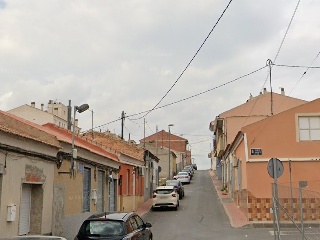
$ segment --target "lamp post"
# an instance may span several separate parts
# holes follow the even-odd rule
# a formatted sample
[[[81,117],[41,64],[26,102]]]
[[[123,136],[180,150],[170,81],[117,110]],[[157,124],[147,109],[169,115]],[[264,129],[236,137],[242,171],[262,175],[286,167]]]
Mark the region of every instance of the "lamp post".
[[[168,127],[168,133],[169,131],[168,139],[168,143],[169,153],[168,162],[169,166],[168,168],[169,172],[168,173],[168,181],[170,178],[170,174],[171,176],[170,171],[171,164],[170,155],[171,155],[170,150],[170,127],[175,125],[173,124],[169,124]]]
[[[72,174],[74,169],[74,159],[78,158],[77,157],[77,152],[74,146],[75,132],[75,122],[76,112],[79,111],[77,112],[81,113],[89,109],[89,105],[87,104],[83,104],[80,106],[74,106],[73,126],[72,139],[72,146],[71,163],[70,174]]]

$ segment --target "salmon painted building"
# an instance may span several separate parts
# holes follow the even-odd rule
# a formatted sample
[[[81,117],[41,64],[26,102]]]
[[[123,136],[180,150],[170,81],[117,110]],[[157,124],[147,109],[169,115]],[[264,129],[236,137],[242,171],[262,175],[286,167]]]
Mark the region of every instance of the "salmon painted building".
[[[302,104],[243,127],[238,131],[236,136],[232,142],[224,152],[223,157],[226,161],[226,169],[228,169],[228,184],[229,193],[238,205],[247,214],[249,221],[259,221],[272,220],[272,189],[271,185],[274,181],[268,171],[268,163],[271,158],[277,158],[283,163],[283,174],[277,179],[278,183],[287,186],[291,185],[295,186],[299,185],[299,181],[307,181],[309,191],[319,192],[320,146],[320,98],[316,100]],[[316,209],[319,208],[319,198],[311,197],[302,200],[304,201],[305,220],[319,220],[320,216]],[[286,204],[290,203],[289,192],[288,190],[284,199]],[[297,219],[301,211],[296,211],[292,217]],[[297,198],[293,201],[297,202]]]
[[[223,165],[226,160],[223,156],[227,148],[234,140],[237,134],[240,130],[243,127],[289,109],[300,105],[306,103],[307,101],[302,100],[290,97],[285,95],[284,89],[281,89],[281,93],[272,93],[265,90],[255,97],[251,95],[246,102],[238,106],[224,112],[215,117],[215,119],[209,124],[209,130],[213,132],[214,138],[212,153],[208,156],[213,160],[212,162],[213,166],[212,169],[216,169],[216,176],[223,181],[223,185],[227,185],[229,180],[228,177],[228,169]]]

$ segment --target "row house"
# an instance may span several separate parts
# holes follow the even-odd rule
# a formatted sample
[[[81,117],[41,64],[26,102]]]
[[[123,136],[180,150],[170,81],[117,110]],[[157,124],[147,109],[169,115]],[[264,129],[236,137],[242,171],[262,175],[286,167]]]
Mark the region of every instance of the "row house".
[[[159,172],[159,178],[166,179],[171,178],[178,172],[191,163],[191,151],[187,149],[188,144],[188,140],[184,138],[162,130],[156,133],[146,137],[140,140],[140,145],[144,147],[149,150],[159,158],[159,165],[161,168],[161,172]],[[170,157],[170,162],[168,161]]]
[[[118,172],[120,165],[119,160],[116,155],[78,137],[74,137],[74,144],[78,151],[77,157],[71,158],[72,133],[53,124],[38,125],[6,112],[0,112],[0,231],[0,235],[4,237],[31,234],[51,234],[64,236],[68,226],[81,224],[82,220],[95,212],[107,209],[114,200],[110,200],[108,192],[112,184],[106,176],[111,172]]]
[[[32,138],[38,144],[37,140],[42,138],[38,134],[32,135],[40,131],[48,140],[50,136],[55,143],[56,149],[45,158],[51,160],[51,169],[50,176],[40,177],[47,182],[33,184],[30,192],[34,193],[35,185],[40,189],[44,186],[52,186],[44,196],[51,199],[43,201],[46,205],[37,204],[41,211],[32,204],[29,208],[29,222],[25,230],[19,230],[20,222],[12,231],[7,232],[7,236],[30,234],[51,234],[60,235],[71,239],[75,233],[70,233],[70,229],[78,229],[84,219],[96,212],[109,211],[134,211],[146,200],[152,196],[152,191],[157,185],[158,158],[150,152],[140,147],[131,141],[127,142],[118,138],[105,137],[111,133],[100,134],[102,133],[79,134],[80,130],[77,119],[71,119],[71,102],[68,107],[50,100],[46,111],[42,103],[40,109],[36,108],[34,101],[30,105],[24,105],[11,110],[3,115],[9,116],[24,125],[20,129],[29,129]],[[23,205],[19,205],[23,195],[21,189],[16,201],[3,201],[8,205],[2,204],[3,196],[11,198],[11,194],[2,194],[3,184],[7,181],[1,181],[10,177],[0,173],[0,205],[1,213],[8,213],[7,206],[14,204],[13,208],[19,213]],[[0,157],[0,172],[6,172],[7,164],[11,155],[4,151],[3,158]],[[15,226],[0,217],[0,231],[7,228],[1,226],[1,221],[6,225]],[[49,209],[43,217],[51,220],[46,222],[39,215],[43,209]],[[76,127],[74,133],[69,130],[70,122],[74,122]],[[23,168],[20,161],[15,162],[19,170]],[[72,152],[72,145],[78,151]],[[47,149],[39,146],[34,149]],[[23,185],[31,183],[28,179]],[[24,132],[19,130],[11,130],[15,132]],[[20,215],[16,214],[17,219],[20,219]],[[34,224],[38,227],[35,231]],[[31,179],[37,179],[32,175]],[[34,211],[38,215],[32,215]],[[34,169],[32,164],[30,169]],[[32,202],[34,198],[32,194]]]
[[[290,181],[296,184],[300,181],[317,181],[317,176],[313,172],[317,164],[315,160],[319,159],[319,142],[317,136],[320,127],[319,116],[318,99],[310,103],[306,101],[285,96],[283,88],[280,94],[272,93],[265,91],[256,97],[250,97],[246,103],[223,113],[210,123],[210,129],[214,134],[214,146],[212,154],[216,159],[217,177],[222,180],[223,187],[227,189],[230,196],[247,215],[250,221],[271,220],[272,216],[271,212],[272,202],[271,184],[273,180],[268,174],[267,165],[271,158],[278,158],[283,162],[284,172],[279,181],[284,184]]]
[[[223,181],[223,186],[227,188],[230,183],[230,179],[229,176],[230,168],[227,168],[226,159],[223,158],[224,153],[228,146],[232,143],[240,129],[245,126],[269,117],[294,107],[298,106],[307,102],[307,101],[302,100],[290,97],[285,95],[284,89],[281,89],[281,93],[272,93],[265,90],[255,97],[250,95],[249,99],[244,103],[236,107],[219,114],[209,125],[209,130],[212,131],[214,136],[213,149],[209,156],[211,159],[213,165],[212,169],[216,169],[216,176]]]
[[[153,189],[156,186],[157,176],[156,170],[158,165],[158,158],[150,152],[140,147],[132,141],[129,142],[122,139],[118,136],[107,131],[103,133],[99,132],[91,132],[84,135],[86,139],[100,144],[116,151],[120,160],[121,165],[118,177],[118,192],[119,196],[118,207],[121,211],[134,211],[143,203],[152,196]]]
[[[223,157],[229,160],[227,165],[230,165],[230,183],[229,187],[230,193],[239,207],[246,213],[249,221],[270,221],[273,219],[272,206],[272,184],[274,181],[268,170],[268,164],[272,158],[276,158],[280,160],[283,166],[283,174],[276,180],[279,186],[279,200],[291,215],[291,219],[300,220],[301,217],[299,209],[299,181],[307,182],[307,187],[304,193],[302,201],[304,209],[303,212],[305,221],[319,220],[320,216],[319,208],[320,204],[319,176],[320,162],[320,98],[274,115],[241,128],[234,140],[226,150]],[[281,215],[279,220],[288,220],[288,216]],[[296,209],[291,213],[292,208]]]

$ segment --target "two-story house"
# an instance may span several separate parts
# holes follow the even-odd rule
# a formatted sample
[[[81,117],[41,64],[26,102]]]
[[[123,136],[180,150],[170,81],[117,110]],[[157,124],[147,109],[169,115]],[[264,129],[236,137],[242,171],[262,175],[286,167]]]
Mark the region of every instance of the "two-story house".
[[[270,175],[269,163],[273,157],[279,159],[283,167],[276,170],[282,170],[277,182],[285,190],[279,189],[279,196],[283,201],[288,210],[295,209],[292,213],[292,219],[300,219],[299,202],[299,181],[306,181],[308,193],[304,195],[302,200],[303,204],[304,220],[319,220],[320,213],[319,210],[320,203],[319,182],[320,154],[320,98],[313,101],[305,103],[243,127],[238,132],[234,140],[225,151],[223,158],[228,159],[230,182],[229,189],[239,207],[244,210],[250,221],[263,221],[272,220],[273,216],[272,211],[272,197],[274,197],[271,184],[275,182],[273,173]]]

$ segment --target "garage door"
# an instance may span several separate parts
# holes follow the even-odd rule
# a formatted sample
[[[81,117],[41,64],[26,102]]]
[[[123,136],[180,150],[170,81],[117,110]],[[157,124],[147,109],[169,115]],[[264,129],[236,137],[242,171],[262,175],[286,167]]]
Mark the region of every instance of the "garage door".
[[[104,210],[104,191],[105,173],[102,171],[98,171],[98,183],[97,200],[97,212],[103,212]]]
[[[19,228],[19,235],[25,235],[29,233],[30,229],[30,218],[31,198],[31,185],[25,184],[23,184],[22,191],[20,207],[20,211]]]

